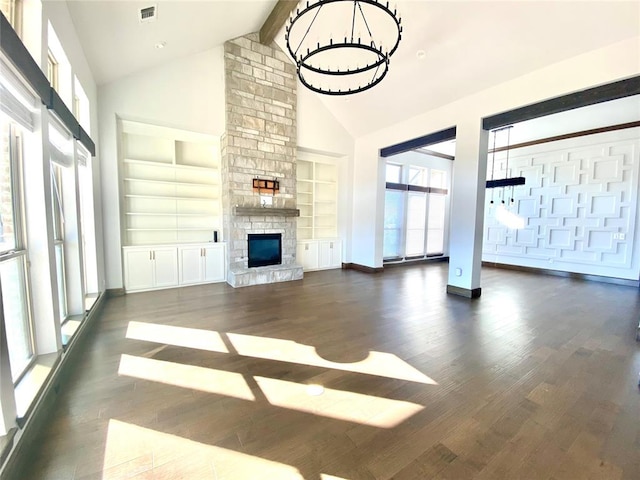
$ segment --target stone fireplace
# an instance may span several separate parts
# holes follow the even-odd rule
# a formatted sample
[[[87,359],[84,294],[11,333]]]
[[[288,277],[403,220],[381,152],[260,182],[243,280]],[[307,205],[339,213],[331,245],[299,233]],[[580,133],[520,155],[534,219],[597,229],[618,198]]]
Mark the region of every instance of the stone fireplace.
[[[226,130],[222,140],[222,188],[225,238],[228,246],[228,283],[236,287],[302,279],[302,267],[296,264],[296,235],[298,211],[296,207],[296,80],[295,67],[277,46],[267,46],[260,44],[256,33],[225,42],[224,49],[225,79]],[[248,234],[281,234],[281,264],[256,267],[248,267]],[[252,182],[255,178],[279,181],[279,190],[271,193],[255,190]],[[263,206],[262,194],[271,197],[271,205]]]

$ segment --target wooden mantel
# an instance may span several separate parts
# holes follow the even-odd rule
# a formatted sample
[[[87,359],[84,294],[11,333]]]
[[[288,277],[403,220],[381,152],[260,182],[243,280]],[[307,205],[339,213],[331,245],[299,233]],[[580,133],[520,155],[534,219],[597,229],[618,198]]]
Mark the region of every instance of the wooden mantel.
[[[299,209],[285,208],[259,207],[247,207],[235,206],[233,210],[234,215],[239,216],[271,216],[294,217],[299,217],[300,213]]]

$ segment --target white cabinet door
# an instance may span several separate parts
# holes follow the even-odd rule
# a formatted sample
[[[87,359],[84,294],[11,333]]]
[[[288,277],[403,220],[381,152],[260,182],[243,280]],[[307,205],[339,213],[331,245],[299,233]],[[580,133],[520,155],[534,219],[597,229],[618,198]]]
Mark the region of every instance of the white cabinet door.
[[[198,247],[179,247],[180,273],[180,285],[199,283],[203,281],[203,248],[198,246]]]
[[[331,259],[331,268],[342,268],[342,244],[341,240],[330,241]]]
[[[320,241],[318,246],[319,250],[319,255],[318,268],[323,269],[330,268],[332,263],[332,242],[328,241]]]
[[[153,254],[151,249],[146,248],[144,249],[124,249],[124,256],[125,280],[125,286],[126,290],[134,290],[149,289],[154,287],[154,273]]]
[[[203,282],[210,282],[223,281],[226,279],[225,264],[225,254],[224,245],[220,244],[216,245],[213,245],[203,248],[204,255],[203,260],[204,264],[203,273]]]
[[[318,268],[318,243],[314,241],[307,241],[303,242],[299,242],[297,245],[297,263],[302,266],[304,270],[312,270]]]
[[[156,247],[153,249],[153,253],[155,272],[155,287],[159,287],[178,286],[178,273],[177,250],[175,247],[160,248]]]
[[[328,241],[319,241],[319,268],[321,269],[338,268],[342,266],[342,257],[341,240],[332,240]]]

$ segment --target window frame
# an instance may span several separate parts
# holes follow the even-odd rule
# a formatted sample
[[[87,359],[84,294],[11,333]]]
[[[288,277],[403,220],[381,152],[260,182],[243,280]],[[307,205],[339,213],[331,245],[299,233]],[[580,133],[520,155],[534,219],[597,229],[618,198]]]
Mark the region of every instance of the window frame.
[[[65,236],[64,200],[63,191],[63,169],[67,167],[56,162],[52,159],[50,163],[51,183],[52,218],[53,228],[53,239],[56,268],[56,274],[58,277],[58,293],[60,321],[60,325],[64,325],[69,320],[68,295],[66,280]],[[58,259],[58,250],[61,256]]]
[[[11,25],[17,34],[21,37],[22,31],[22,0],[0,0],[1,3],[5,3],[8,7],[8,12],[3,12],[8,21]]]
[[[50,48],[47,53],[47,78],[51,86],[54,90],[58,91],[58,86],[59,64]]]
[[[399,239],[399,250],[398,255],[390,256],[383,256],[383,262],[394,262],[410,260],[416,260],[444,256],[445,252],[444,244],[447,234],[446,220],[443,230],[443,247],[441,253],[430,252],[429,243],[429,236],[430,226],[429,221],[432,195],[445,196],[445,201],[449,190],[440,186],[432,186],[432,171],[443,172],[445,187],[447,180],[447,172],[438,168],[409,164],[400,164],[393,162],[387,162],[385,168],[385,200],[387,192],[394,191],[402,193],[403,199],[403,216]],[[422,192],[425,197],[424,248],[422,254],[407,254],[407,242],[409,238],[409,197],[418,193]],[[400,167],[400,183],[390,182],[387,174],[389,166]],[[420,176],[419,184],[411,183],[412,177],[412,172],[416,172]],[[383,231],[391,230],[383,226]],[[444,213],[445,221],[447,214],[446,209]]]
[[[24,177],[23,170],[24,162],[22,141],[24,141],[21,130],[12,118],[5,116],[0,116],[2,122],[7,122],[9,129],[9,149],[11,192],[11,200],[14,217],[14,228],[15,246],[11,250],[0,252],[0,264],[15,259],[21,259],[24,285],[26,324],[30,356],[29,360],[18,374],[15,379],[11,379],[16,386],[32,366],[36,360],[37,355],[30,280],[29,275],[29,259],[26,238],[26,222],[24,206],[25,202],[24,191]],[[4,312],[1,321],[5,321]]]

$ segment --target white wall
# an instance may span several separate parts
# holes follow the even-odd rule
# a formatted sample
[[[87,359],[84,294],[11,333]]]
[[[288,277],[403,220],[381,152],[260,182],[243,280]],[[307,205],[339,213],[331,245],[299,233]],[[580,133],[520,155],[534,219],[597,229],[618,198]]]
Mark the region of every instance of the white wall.
[[[383,204],[380,200],[384,192],[381,174],[379,152],[381,148],[458,125],[480,125],[480,120],[487,116],[594,86],[634,76],[640,75],[640,36],[563,61],[469,96],[447,105],[356,139],[354,166],[354,206],[352,214],[352,254],[353,262],[372,267],[380,267],[382,263],[382,246],[383,233],[382,214]],[[456,161],[454,165],[454,177],[453,196],[465,194],[456,189],[456,169],[462,166]],[[460,239],[467,252],[473,249],[473,239]],[[484,169],[470,166],[477,171],[475,175],[484,179]],[[452,231],[452,239],[456,242],[456,232]],[[476,159],[481,155],[478,150]]]
[[[343,262],[350,262],[351,240],[351,212],[353,201],[353,194],[351,186],[353,181],[353,171],[354,139],[325,106],[318,97],[319,95],[307,89],[298,80],[297,99],[297,142],[298,148],[326,156],[335,157],[339,175],[338,182],[338,235],[343,241]]]
[[[637,280],[640,274],[640,242],[637,235],[638,181],[640,166],[640,127],[553,142],[510,151],[508,176],[524,176],[527,184],[512,188],[498,189],[488,193],[485,203],[485,218],[483,252],[483,261]],[[495,178],[504,178],[506,173],[506,156],[503,152],[495,158]],[[493,192],[494,206],[489,204]],[[501,202],[505,196],[505,207]]]

